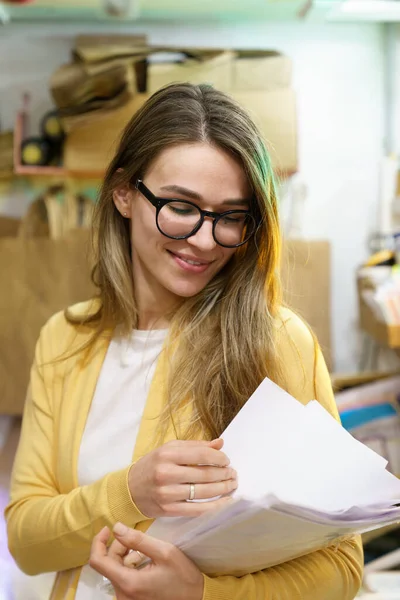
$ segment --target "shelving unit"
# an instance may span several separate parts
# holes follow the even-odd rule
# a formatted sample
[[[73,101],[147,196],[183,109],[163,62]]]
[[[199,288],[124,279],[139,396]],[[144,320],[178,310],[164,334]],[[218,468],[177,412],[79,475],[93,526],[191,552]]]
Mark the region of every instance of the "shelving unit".
[[[23,114],[18,112],[15,124],[14,135],[14,174],[18,176],[31,177],[48,177],[58,179],[74,178],[75,179],[87,179],[100,180],[104,175],[104,171],[83,171],[76,170],[72,171],[59,166],[27,166],[22,164],[20,150],[23,139]]]
[[[389,325],[377,320],[374,314],[368,306],[362,302],[360,309],[360,327],[376,341],[383,346],[400,351],[400,326],[394,325]]]
[[[382,346],[392,349],[396,351],[400,352],[400,325],[390,325],[378,320],[374,313],[361,296],[361,290],[359,285],[359,306],[360,328],[367,333],[377,342]]]
[[[106,170],[89,170],[67,169],[61,166],[27,166],[22,164],[20,150],[23,139],[23,113],[18,113],[15,123],[14,134],[14,175],[26,177],[38,177],[58,179],[64,179],[68,178],[75,179],[101,180],[104,176]],[[285,180],[295,174],[295,171],[283,171],[277,170],[276,175],[281,180]]]
[[[196,22],[197,20],[230,23],[234,22],[238,23],[248,20],[261,19],[272,21],[292,20],[302,18],[312,4],[307,0],[248,0],[242,3],[235,0],[202,0],[202,2],[182,2],[182,0],[131,0],[130,7],[125,15],[114,16],[105,12],[103,0],[73,0],[69,1],[61,0],[54,2],[50,0],[38,0],[31,4],[14,5],[0,2],[0,9],[3,21],[29,23],[66,21],[73,22],[85,22],[114,24],[129,23],[160,22]],[[338,2],[338,0],[329,0],[323,4],[328,5]]]
[[[132,24],[161,23],[170,24],[178,22],[193,23],[205,22],[220,23],[242,23],[248,21],[284,22],[300,20],[346,22],[384,22],[389,23],[400,22],[400,2],[396,0],[251,0],[242,3],[235,0],[204,0],[200,2],[182,2],[182,0],[131,0],[131,5],[126,14],[118,15],[107,13],[104,9],[104,0],[37,0],[33,3],[17,5],[0,0],[0,24],[15,23],[27,24],[54,23],[84,23],[88,25],[99,25],[106,24],[111,27]]]

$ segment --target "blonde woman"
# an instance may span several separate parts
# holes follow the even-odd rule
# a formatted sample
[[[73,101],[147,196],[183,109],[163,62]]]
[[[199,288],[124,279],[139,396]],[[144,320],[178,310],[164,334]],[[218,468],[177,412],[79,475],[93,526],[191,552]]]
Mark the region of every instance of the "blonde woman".
[[[88,564],[93,538],[98,535],[91,565],[104,572],[104,562],[124,569],[122,579],[113,580],[118,599],[153,600],[353,600],[361,583],[362,552],[358,539],[241,578],[205,576],[178,550],[153,541],[143,534],[155,517],[194,516],[223,504],[237,485],[236,475],[218,437],[264,378],[271,378],[304,404],[315,397],[337,418],[337,414],[325,362],[308,328],[290,311],[282,307],[279,282],[280,238],[277,201],[270,161],[259,132],[247,114],[227,96],[206,85],[175,84],[157,92],[130,121],[106,175],[97,207],[95,233],[97,298],[54,316],[43,328],[37,346],[6,516],[10,550],[23,571],[29,574],[58,572],[51,598],[87,600],[101,598],[100,575]],[[130,544],[157,558],[150,569],[135,571],[122,566],[120,556]],[[118,538],[107,557],[108,529],[122,524],[137,531]],[[210,503],[189,503],[189,498],[218,498]]]

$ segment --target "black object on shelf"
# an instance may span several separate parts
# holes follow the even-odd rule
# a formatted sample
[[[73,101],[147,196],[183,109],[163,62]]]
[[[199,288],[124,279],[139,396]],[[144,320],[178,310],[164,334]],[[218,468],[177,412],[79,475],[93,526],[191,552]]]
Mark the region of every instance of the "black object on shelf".
[[[21,143],[21,161],[23,165],[37,167],[42,166],[59,165],[61,160],[65,135],[59,115],[58,111],[53,110],[46,113],[43,117],[40,124],[40,129],[41,135],[27,138]]]
[[[54,156],[54,153],[52,145],[48,140],[38,137],[28,137],[21,144],[21,160],[22,164],[30,166],[46,166],[50,164]]]
[[[61,145],[64,139],[65,135],[60,117],[58,111],[54,110],[46,113],[43,117],[40,124],[40,129],[42,137],[49,141],[54,145]]]

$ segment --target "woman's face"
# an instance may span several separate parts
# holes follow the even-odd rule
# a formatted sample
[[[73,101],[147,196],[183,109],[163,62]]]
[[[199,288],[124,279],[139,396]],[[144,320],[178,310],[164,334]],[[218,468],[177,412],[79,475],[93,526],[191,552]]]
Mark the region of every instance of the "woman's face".
[[[235,252],[235,248],[225,248],[216,243],[212,234],[213,221],[206,218],[201,228],[195,235],[183,240],[170,239],[158,231],[156,223],[156,208],[137,190],[117,190],[114,194],[115,204],[122,214],[126,212],[131,221],[131,230],[133,273],[136,290],[141,291],[140,286],[146,286],[156,298],[158,289],[162,296],[185,298],[192,297],[201,291],[226,264]],[[251,190],[243,169],[235,159],[222,150],[203,143],[185,144],[165,149],[153,162],[143,178],[143,182],[154,195],[159,197],[192,201],[202,209],[214,212],[221,212],[237,209],[246,209],[250,208]]]

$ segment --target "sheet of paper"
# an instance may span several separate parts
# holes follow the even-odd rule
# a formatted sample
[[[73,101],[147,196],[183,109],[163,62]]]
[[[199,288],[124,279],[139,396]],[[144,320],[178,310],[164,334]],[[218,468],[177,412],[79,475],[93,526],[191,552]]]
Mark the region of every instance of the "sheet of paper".
[[[238,473],[239,487],[232,501],[217,512],[194,519],[158,519],[149,530],[149,534],[172,542],[182,548],[205,573],[240,575],[278,564],[318,549],[343,536],[400,521],[400,508],[392,509],[393,500],[400,501],[400,481],[385,469],[386,461],[354,439],[315,401],[305,407],[269,380],[265,380],[223,434],[225,444],[224,449]]]
[[[322,510],[340,511],[353,505],[377,503],[391,495],[395,501],[400,498],[400,481],[393,477],[383,469],[385,463],[384,459],[356,440],[337,423],[317,401],[305,407],[272,382],[266,378],[232,422],[222,436],[224,440],[224,452],[230,457],[232,466],[238,471],[239,487],[235,494],[255,499],[271,493],[289,503],[312,507]]]
[[[310,523],[292,516],[280,514],[274,511],[258,510],[250,513],[249,517],[244,520],[242,516],[214,532],[207,532],[204,536],[196,538],[179,547],[197,564],[202,571],[210,575],[219,574],[230,574],[239,576],[285,562],[330,543],[337,537],[338,529],[334,527]],[[340,528],[339,535],[344,533]]]

